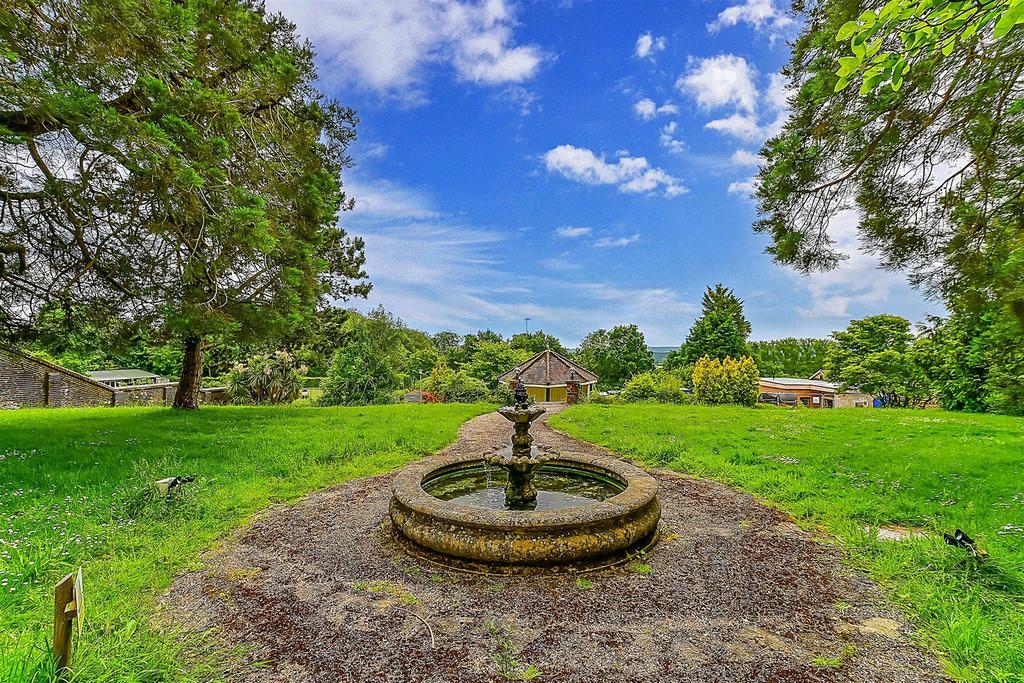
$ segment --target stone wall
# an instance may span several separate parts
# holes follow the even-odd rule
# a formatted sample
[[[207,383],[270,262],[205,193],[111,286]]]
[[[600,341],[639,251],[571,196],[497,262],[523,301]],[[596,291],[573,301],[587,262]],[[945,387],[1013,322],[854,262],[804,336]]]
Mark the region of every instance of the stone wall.
[[[114,404],[114,390],[89,378],[59,366],[7,348],[0,348],[0,408],[42,407],[101,406]]]
[[[850,407],[872,407],[874,397],[870,394],[853,391],[837,394],[836,406],[841,408]]]
[[[150,405],[154,404],[171,405],[177,388],[177,383],[170,382],[157,384],[117,387],[114,401],[115,405]]]
[[[203,387],[200,393],[201,402],[205,404],[225,404],[229,402],[229,398],[225,387]]]

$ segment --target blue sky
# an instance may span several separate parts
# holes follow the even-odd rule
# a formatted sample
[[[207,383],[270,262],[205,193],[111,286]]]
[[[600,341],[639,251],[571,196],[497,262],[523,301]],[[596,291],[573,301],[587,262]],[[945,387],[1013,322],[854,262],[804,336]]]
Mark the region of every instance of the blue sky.
[[[720,281],[743,297],[756,339],[826,335],[854,318],[888,311],[916,320],[941,309],[908,287],[902,274],[878,271],[875,259],[857,250],[854,213],[839,216],[828,229],[849,258],[838,271],[805,277],[773,263],[763,252],[767,240],[751,231],[756,212],[748,195],[760,145],[786,117],[786,89],[778,73],[799,24],[771,0],[511,2],[500,0],[268,0],[268,8],[285,13],[315,45],[323,90],[360,113],[359,141],[351,149],[356,165],[343,178],[357,208],[341,217],[347,230],[366,239],[367,267],[374,289],[368,301],[351,303],[362,310],[381,303],[417,329],[468,332],[487,327],[508,335],[522,330],[528,315],[531,330],[544,329],[571,345],[598,327],[637,322],[652,345],[680,344],[697,314],[704,286]]]

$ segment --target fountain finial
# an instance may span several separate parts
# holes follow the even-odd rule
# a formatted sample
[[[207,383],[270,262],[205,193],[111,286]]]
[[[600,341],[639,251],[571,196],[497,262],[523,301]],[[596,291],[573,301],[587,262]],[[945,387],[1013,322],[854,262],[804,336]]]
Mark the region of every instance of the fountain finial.
[[[514,406],[518,408],[524,408],[528,406],[529,402],[529,396],[525,385],[522,380],[520,375],[517,374],[516,379],[516,385],[514,391]]]

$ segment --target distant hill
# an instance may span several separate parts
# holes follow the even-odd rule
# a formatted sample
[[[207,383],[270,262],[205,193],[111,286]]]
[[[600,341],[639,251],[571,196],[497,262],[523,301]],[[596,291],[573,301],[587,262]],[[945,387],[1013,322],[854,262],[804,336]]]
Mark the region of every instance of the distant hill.
[[[648,346],[649,349],[654,356],[655,363],[659,365],[664,362],[669,352],[678,350],[679,346]]]

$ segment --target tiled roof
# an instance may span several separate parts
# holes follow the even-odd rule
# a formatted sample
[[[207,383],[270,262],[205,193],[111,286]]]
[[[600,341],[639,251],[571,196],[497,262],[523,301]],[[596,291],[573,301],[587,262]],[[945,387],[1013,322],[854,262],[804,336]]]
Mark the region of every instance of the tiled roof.
[[[590,384],[598,381],[598,376],[557,352],[550,350],[546,350],[537,354],[520,366],[505,373],[498,378],[498,382],[508,382],[520,376],[524,384],[535,386],[556,386],[565,385],[570,378],[574,379],[582,384]]]

